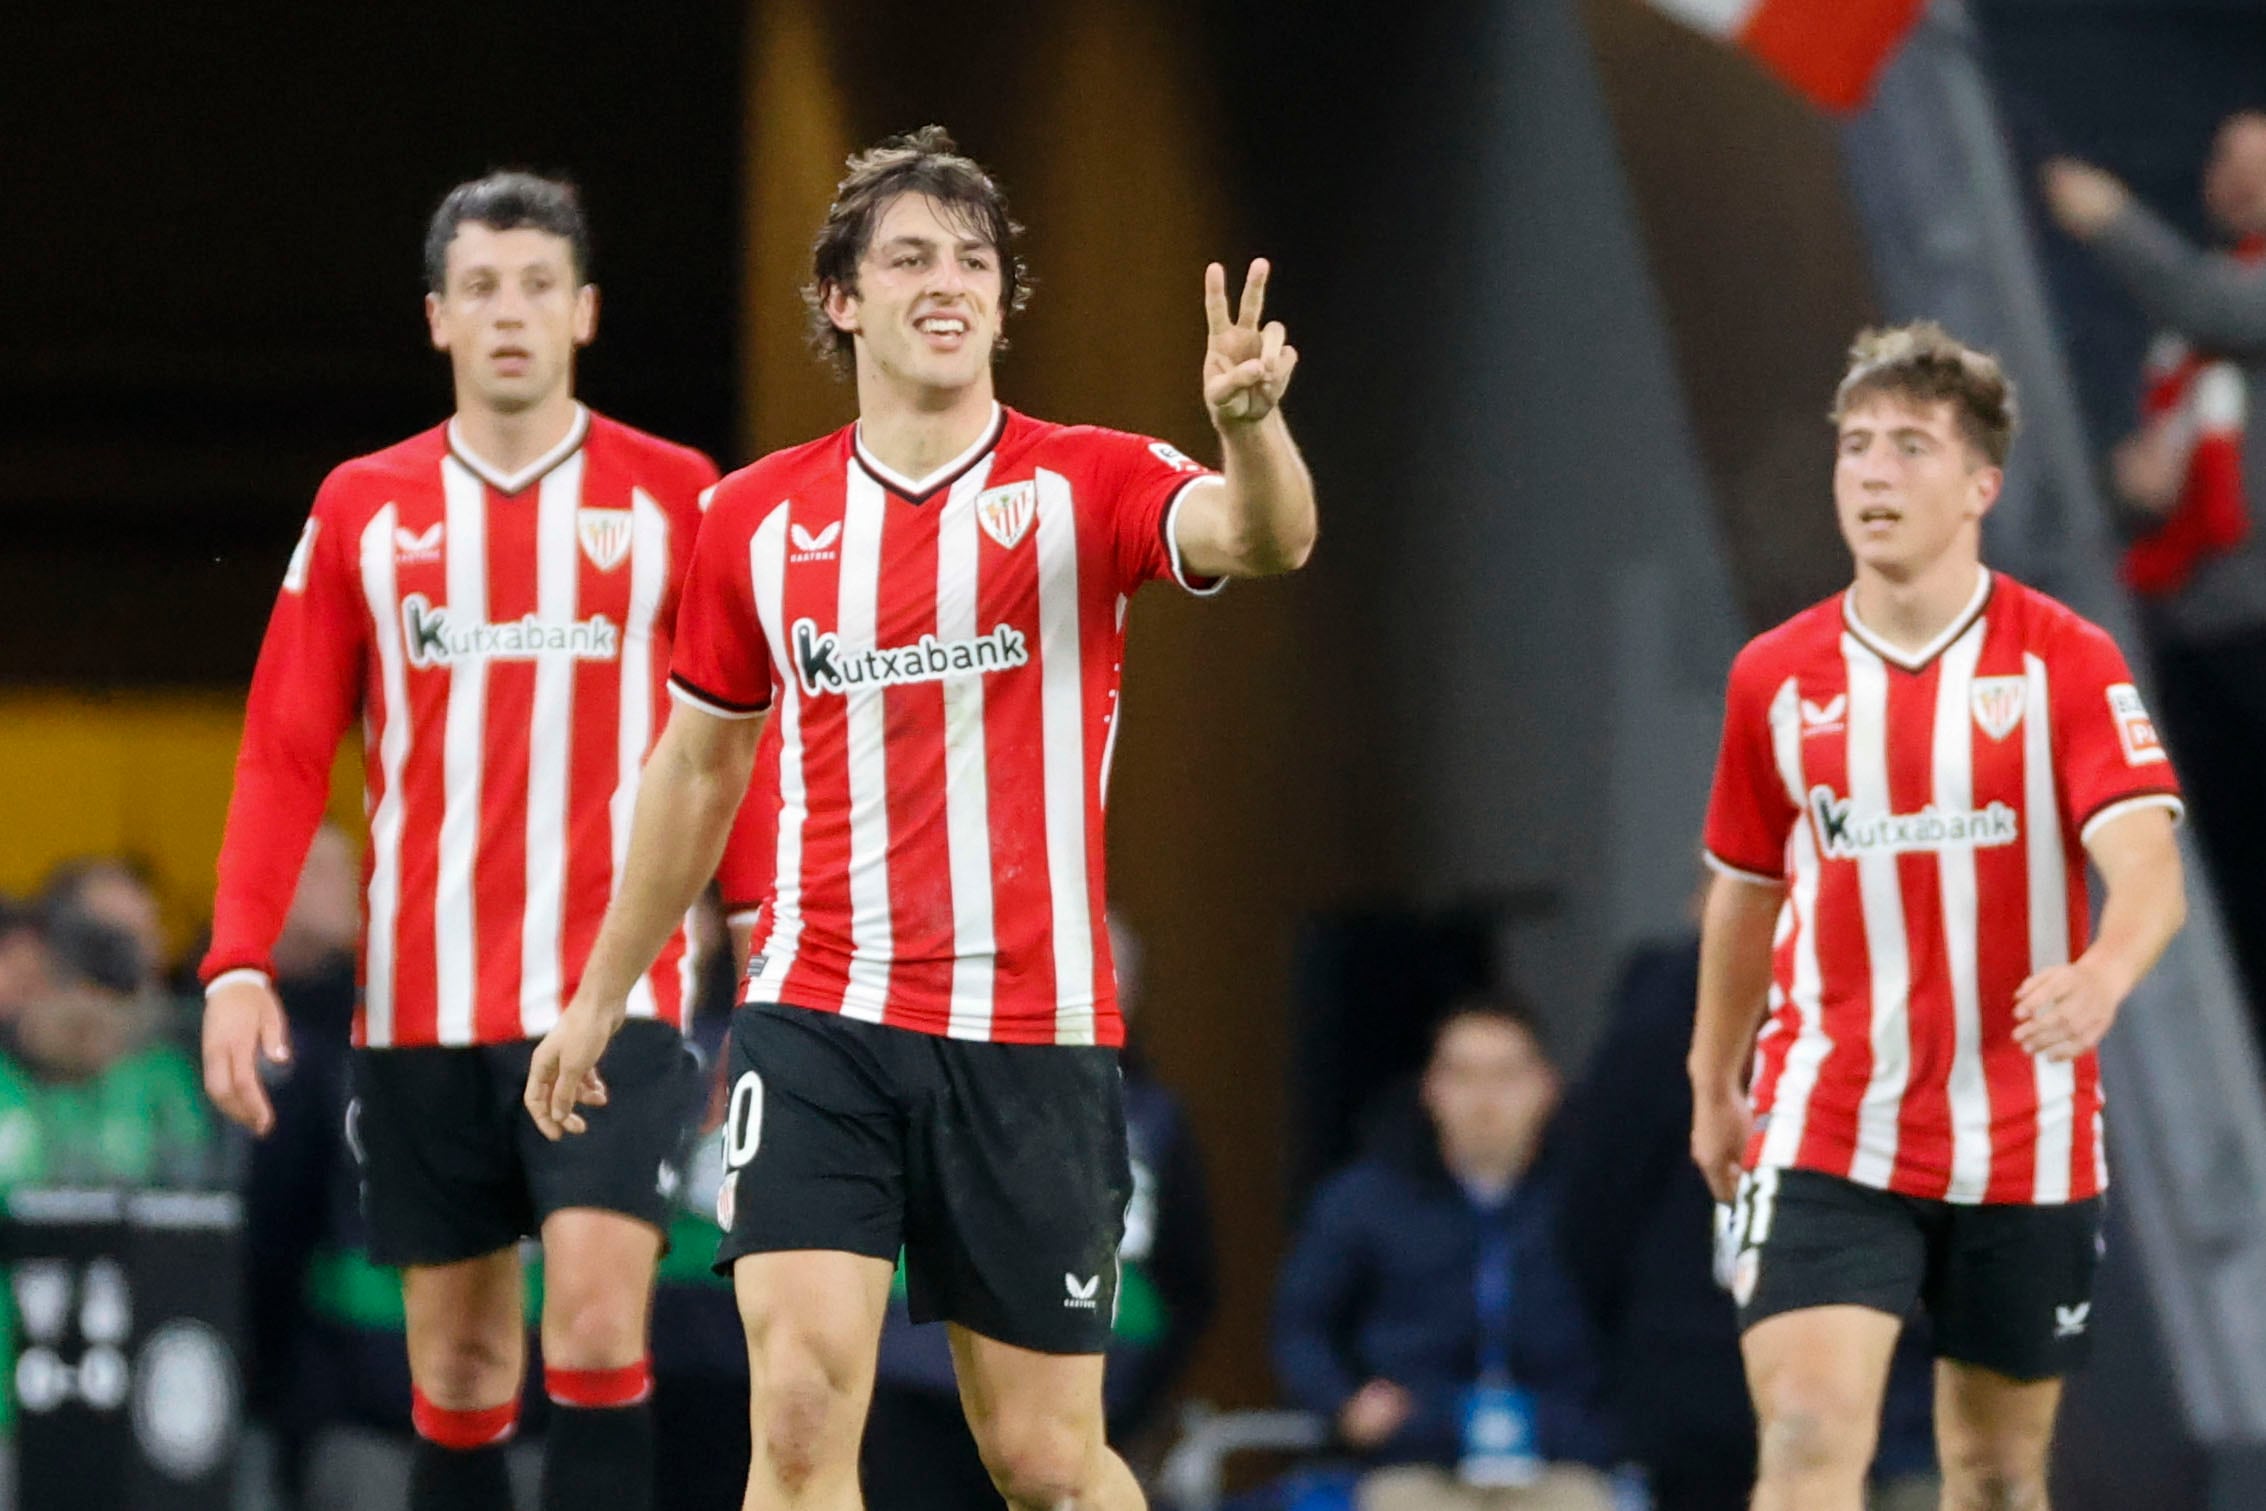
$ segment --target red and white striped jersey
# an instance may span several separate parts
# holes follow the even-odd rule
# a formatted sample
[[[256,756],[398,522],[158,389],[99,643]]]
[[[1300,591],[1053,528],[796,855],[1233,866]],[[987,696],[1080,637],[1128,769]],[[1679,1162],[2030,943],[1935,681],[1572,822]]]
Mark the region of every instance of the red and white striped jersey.
[[[1788,888],[1776,935],[1770,1014],[1759,1041],[1752,1094],[1758,1123],[1748,1166],[1815,1169],[1904,1195],[1964,1203],[2058,1203],[2096,1195],[2106,1183],[2097,1056],[2061,1063],[2030,1055],[2013,1040],[2015,991],[2028,976],[2081,954],[2090,927],[2084,842],[2101,823],[2141,805],[2181,809],[2176,780],[2114,641],[2062,605],[2000,574],[1985,573],[1969,606],[1923,653],[1906,657],[1859,624],[1845,594],[1813,607],[1749,644],[1734,663],[1705,842],[1715,868]]]
[[[582,410],[562,443],[514,477],[500,476],[463,446],[453,422],[337,468],[322,485],[279,594],[256,668],[220,863],[208,981],[233,970],[266,971],[309,840],[325,806],[333,753],[351,719],[363,719],[370,845],[365,860],[364,992],[356,1040],[374,1047],[503,1043],[547,1032],[573,991],[624,861],[641,768],[668,711],[663,693],[682,581],[715,467],[703,456]],[[681,1024],[686,998],[683,938],[677,936],[631,996],[630,1013]]]
[[[970,451],[922,481],[897,477],[859,444],[854,427],[764,459],[725,480],[706,521],[688,582],[671,688],[679,699],[719,716],[750,716],[776,702],[778,780],[750,800],[772,802],[777,834],[766,915],[757,929],[745,995],[961,1039],[1116,1046],[1123,1041],[1105,919],[1103,808],[1113,739],[1127,598],[1145,581],[1170,576],[1198,593],[1217,586],[1187,576],[1172,540],[1173,511],[1189,485],[1212,474],[1163,442],[1111,431],[1048,424],[1002,409]]]

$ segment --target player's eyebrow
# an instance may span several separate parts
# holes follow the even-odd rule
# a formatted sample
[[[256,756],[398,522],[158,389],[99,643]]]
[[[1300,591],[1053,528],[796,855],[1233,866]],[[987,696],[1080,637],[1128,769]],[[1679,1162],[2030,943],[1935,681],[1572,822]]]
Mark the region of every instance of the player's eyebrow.
[[[924,234],[907,232],[894,236],[879,244],[881,249],[904,248],[908,249],[931,250],[939,245],[938,239]],[[953,244],[960,251],[977,250],[992,251],[994,246],[988,239],[980,237],[959,237]]]

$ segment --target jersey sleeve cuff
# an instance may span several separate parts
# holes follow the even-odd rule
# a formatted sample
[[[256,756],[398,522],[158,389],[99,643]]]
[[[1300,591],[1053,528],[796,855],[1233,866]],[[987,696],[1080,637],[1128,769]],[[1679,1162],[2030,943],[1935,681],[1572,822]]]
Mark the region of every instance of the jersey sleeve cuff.
[[[255,983],[273,989],[272,979],[267,970],[246,966],[226,969],[215,975],[204,984],[205,997],[209,1000],[213,993],[225,986],[242,983]]]
[[[1731,863],[1709,850],[1702,850],[1703,863],[1716,874],[1734,880],[1758,886],[1779,887],[1784,886],[1784,877]]]
[[[770,706],[769,700],[753,705],[740,704],[708,692],[689,682],[679,674],[672,672],[668,684],[669,692],[674,699],[715,717],[732,720],[750,719],[765,713]]]
[[[2094,811],[2082,824],[2080,830],[2080,844],[2089,844],[2095,832],[2103,825],[2130,812],[2145,808],[2157,807],[2169,810],[2176,825],[2184,819],[2184,800],[2175,793],[2158,791],[2138,794],[2110,801]]]
[[[1202,483],[1221,481],[1217,474],[1206,472],[1190,478],[1176,490],[1164,514],[1163,533],[1170,572],[1175,582],[1190,594],[1200,597],[1215,596],[1224,589],[1228,578],[1191,575],[1183,559],[1177,537],[1177,514],[1190,489]]]
[[[761,920],[764,905],[760,902],[744,905],[727,905],[725,916],[727,924],[731,926],[752,926]]]

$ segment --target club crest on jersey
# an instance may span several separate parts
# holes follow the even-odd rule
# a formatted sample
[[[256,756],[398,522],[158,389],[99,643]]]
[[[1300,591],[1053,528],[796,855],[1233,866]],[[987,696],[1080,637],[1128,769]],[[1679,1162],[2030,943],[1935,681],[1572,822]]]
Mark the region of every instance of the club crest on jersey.
[[[2003,741],[2022,720],[2027,694],[2027,682],[2023,676],[1976,677],[1972,682],[1970,701],[1975,721],[1993,741]]]
[[[1027,533],[1037,509],[1036,482],[1026,481],[982,491],[976,496],[975,509],[981,528],[1004,549],[1013,549]]]
[[[612,572],[628,557],[633,539],[633,516],[629,510],[583,508],[576,512],[577,535],[583,554],[600,572]]]
[[[2119,683],[2106,688],[2106,694],[2122,748],[2128,765],[2137,766],[2164,761],[2168,758],[2136,688],[2131,683]]]
[[[842,531],[842,521],[836,520],[814,533],[799,524],[789,523],[789,535],[794,549],[790,556],[790,562],[801,562],[834,559],[837,554],[836,547]]]
[[[445,530],[444,522],[436,521],[423,532],[414,532],[398,526],[393,530],[397,563],[417,563],[434,561],[440,558]]]
[[[798,619],[791,630],[795,672],[805,695],[842,694],[879,687],[939,681],[1019,667],[1031,660],[1026,635],[1003,623],[988,634],[970,640],[942,641],[928,634],[912,645],[855,650],[844,648],[834,631],[821,631],[814,620]]]
[[[1821,704],[1805,698],[1800,701],[1801,722],[1805,736],[1832,732],[1842,728],[1847,708],[1847,695],[1837,694]]]
[[[1993,801],[1983,809],[1970,811],[1944,810],[1932,804],[1912,814],[1877,813],[1859,814],[1852,800],[1839,797],[1830,787],[1821,784],[1810,789],[1809,806],[1824,853],[1830,859],[1854,859],[1868,855],[1891,855],[1969,848],[1990,848],[2013,844],[2020,834],[2016,811],[2003,801]]]

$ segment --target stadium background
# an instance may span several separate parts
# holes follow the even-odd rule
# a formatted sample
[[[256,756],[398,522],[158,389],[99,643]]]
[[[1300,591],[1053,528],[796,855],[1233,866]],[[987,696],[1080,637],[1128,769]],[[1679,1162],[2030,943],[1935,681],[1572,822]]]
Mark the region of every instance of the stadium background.
[[[441,189],[496,164],[569,172],[587,190],[605,310],[580,386],[593,405],[737,463],[847,419],[850,397],[807,357],[798,297],[807,240],[845,153],[885,132],[937,119],[1001,174],[1025,223],[1039,289],[1001,377],[1008,403],[1208,444],[1197,388],[1202,263],[1274,257],[1273,303],[1305,357],[1289,410],[1321,484],[1324,542],[1310,572],[1200,606],[1157,595],[1137,608],[1113,803],[1114,890],[1149,942],[1149,1048],[1195,1109],[1221,1215],[1224,1304],[1193,1386],[1230,1402],[1268,1398],[1263,1329],[1284,1211],[1291,956],[1299,919],[1362,899],[1529,898],[1538,908],[1502,929],[1514,976],[1578,1051],[1621,948],[1678,924],[1725,664],[1744,631],[1830,588],[1844,570],[1825,507],[1818,409],[1850,331],[1877,310],[1830,125],[1742,62],[1631,0],[1451,0],[1401,7],[1263,0],[1005,0],[976,10],[835,0],[621,6],[309,8],[249,0],[218,10],[99,0],[22,27],[0,55],[0,184],[13,230],[0,245],[0,890],[27,887],[61,855],[123,850],[157,865],[178,939],[203,921],[244,680],[299,517],[328,466],[438,420],[448,391],[418,314],[418,235]],[[2130,171],[2171,192],[2213,121],[2266,67],[2254,9],[2194,4],[2184,50],[2119,50],[2120,7],[2003,0],[1979,8],[2010,72],[2062,53],[2033,85],[2074,146],[2105,153],[2145,125],[2168,145]],[[2128,371],[2139,331],[2090,333],[2085,372]]]

